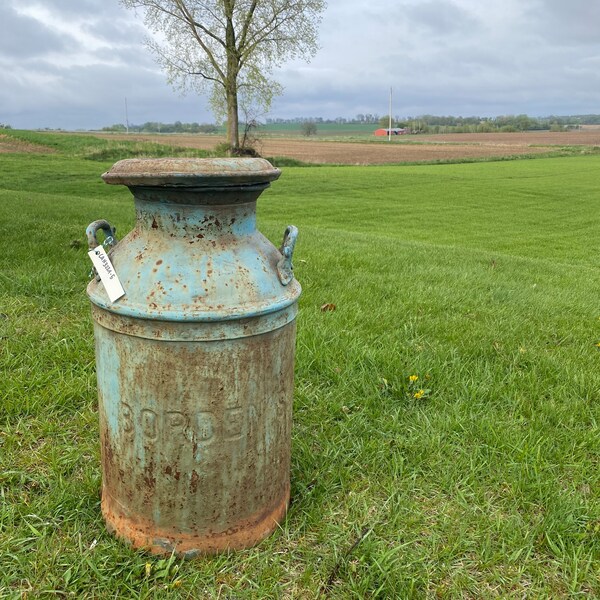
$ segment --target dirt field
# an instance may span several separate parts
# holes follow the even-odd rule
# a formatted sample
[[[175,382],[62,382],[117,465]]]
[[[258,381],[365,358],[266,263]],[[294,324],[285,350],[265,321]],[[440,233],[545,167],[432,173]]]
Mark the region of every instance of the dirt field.
[[[421,135],[417,138],[421,141],[488,144],[497,145],[547,145],[551,146],[586,145],[600,145],[600,129],[585,129],[578,131],[555,132],[545,131],[535,131],[519,133],[493,133],[465,134]]]
[[[256,147],[263,156],[294,158],[309,163],[350,164],[375,164],[438,161],[526,155],[544,153],[563,146],[600,146],[600,128],[563,132],[541,132],[399,136],[391,140],[367,138],[364,142],[313,138],[311,139],[278,137],[274,138],[264,137]],[[211,150],[225,139],[212,135],[194,135],[110,134],[98,133],[93,135],[114,140],[149,141],[170,145]],[[0,133],[0,153],[15,152],[50,153],[51,149],[18,140]]]
[[[536,132],[514,133],[426,135],[393,138],[391,144],[384,139],[375,143],[371,141],[366,143],[312,139],[284,138],[262,138],[258,148],[262,156],[284,156],[312,163],[357,164],[374,164],[446,160],[459,160],[463,158],[480,158],[544,153],[558,146],[583,145],[587,146],[600,145],[600,129],[568,132]],[[202,149],[211,149],[224,139],[209,135],[146,135],[96,134],[100,137],[156,142]]]

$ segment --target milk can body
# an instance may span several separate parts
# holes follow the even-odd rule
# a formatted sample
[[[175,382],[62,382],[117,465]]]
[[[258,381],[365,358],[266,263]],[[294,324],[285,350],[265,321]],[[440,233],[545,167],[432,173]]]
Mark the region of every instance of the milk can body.
[[[256,199],[280,172],[262,159],[154,159],[121,161],[102,177],[108,183],[127,185],[135,196],[136,228],[111,248],[109,255],[126,295],[111,304],[100,281],[94,280],[88,286],[95,332],[102,466],[102,511],[108,528],[133,545],[157,553],[172,553],[186,556],[252,546],[269,534],[283,517],[288,505],[296,311],[301,288],[293,276],[291,261],[297,230],[289,225],[279,251],[256,228]],[[98,221],[88,227],[89,246],[95,246],[98,228],[114,234],[108,222]]]

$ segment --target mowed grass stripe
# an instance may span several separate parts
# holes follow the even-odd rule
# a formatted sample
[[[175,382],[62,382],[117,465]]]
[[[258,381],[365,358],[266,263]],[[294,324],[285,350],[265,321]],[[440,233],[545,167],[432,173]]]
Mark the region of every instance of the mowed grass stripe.
[[[600,158],[582,157],[577,159],[570,158],[488,164],[391,167],[370,167],[364,170],[354,167],[285,170],[281,180],[265,196],[270,199],[272,195],[279,201],[272,203],[277,215],[304,224],[393,236],[403,240],[426,241],[458,246],[473,247],[517,255],[573,261],[595,264],[600,252],[600,244],[594,216],[600,209],[600,196],[592,183],[600,170]],[[294,178],[291,194],[285,183],[287,177]]]

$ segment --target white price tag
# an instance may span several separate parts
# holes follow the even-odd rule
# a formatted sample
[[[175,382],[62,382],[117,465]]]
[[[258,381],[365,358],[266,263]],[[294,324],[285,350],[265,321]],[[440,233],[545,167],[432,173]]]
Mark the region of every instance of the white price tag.
[[[113,266],[104,248],[101,245],[90,251],[88,253],[98,274],[99,275],[111,302],[114,302],[123,296],[125,292],[120,282]]]

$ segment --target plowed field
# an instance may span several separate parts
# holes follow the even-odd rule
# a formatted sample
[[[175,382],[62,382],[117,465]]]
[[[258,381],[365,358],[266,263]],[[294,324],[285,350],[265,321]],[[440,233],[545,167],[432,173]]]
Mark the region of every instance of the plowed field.
[[[546,153],[562,146],[600,146],[600,130],[583,130],[568,132],[542,132],[400,136],[389,142],[385,139],[360,142],[289,138],[262,138],[257,148],[263,156],[283,156],[311,163],[352,164],[374,164],[455,160],[526,155]],[[112,139],[146,141],[203,149],[212,149],[224,139],[217,136],[207,135],[136,135],[97,134]]]
[[[541,132],[399,136],[391,140],[367,138],[363,141],[353,141],[312,138],[263,137],[256,147],[263,156],[283,156],[311,163],[346,164],[377,164],[411,162],[446,161],[541,154],[566,146],[600,146],[600,129],[564,132]],[[208,135],[95,134],[96,136],[115,140],[150,141],[170,145],[210,150],[225,140],[221,137]],[[49,148],[22,141],[0,133],[0,153],[15,152],[29,152],[36,153],[53,152]]]

